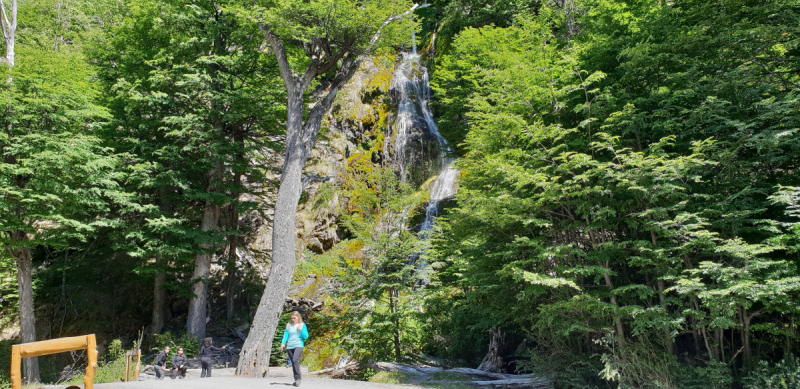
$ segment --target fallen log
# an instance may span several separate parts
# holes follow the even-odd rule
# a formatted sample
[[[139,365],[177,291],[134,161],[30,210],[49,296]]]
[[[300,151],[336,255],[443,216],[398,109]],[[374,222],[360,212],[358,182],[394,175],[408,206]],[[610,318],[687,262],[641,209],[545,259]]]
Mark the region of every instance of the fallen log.
[[[407,364],[390,362],[376,362],[370,365],[370,367],[376,370],[391,372],[406,373],[406,374],[421,375],[444,371],[445,369],[438,367],[424,367]]]
[[[454,368],[447,371],[458,373],[472,378],[491,380],[502,380],[522,378],[527,378],[532,376],[530,375],[518,375],[503,373],[496,373],[488,372],[476,369],[468,368]]]
[[[334,378],[352,375],[359,369],[359,362],[350,362],[350,363],[340,366],[318,370],[307,373],[313,375],[329,375]]]
[[[539,378],[539,379],[530,377],[526,378],[517,378],[500,380],[480,381],[466,381],[460,382],[460,384],[478,387],[479,388],[496,388],[519,389],[552,389],[552,387],[547,380]]]

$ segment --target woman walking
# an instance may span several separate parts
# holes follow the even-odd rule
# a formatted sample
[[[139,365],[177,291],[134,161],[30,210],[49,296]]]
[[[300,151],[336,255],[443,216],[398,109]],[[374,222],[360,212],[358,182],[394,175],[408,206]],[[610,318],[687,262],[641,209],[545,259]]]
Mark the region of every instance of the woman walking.
[[[291,361],[295,380],[294,385],[296,387],[300,386],[301,381],[300,358],[304,345],[304,340],[309,338],[307,326],[303,322],[301,315],[296,311],[291,314],[291,319],[286,327],[281,344],[281,351],[286,350]]]
[[[213,346],[213,341],[211,337],[204,338],[203,344],[198,355],[199,359],[200,358],[202,370],[201,373],[201,378],[211,377],[211,372],[212,362],[211,358],[212,354],[212,351],[220,351],[224,349]]]

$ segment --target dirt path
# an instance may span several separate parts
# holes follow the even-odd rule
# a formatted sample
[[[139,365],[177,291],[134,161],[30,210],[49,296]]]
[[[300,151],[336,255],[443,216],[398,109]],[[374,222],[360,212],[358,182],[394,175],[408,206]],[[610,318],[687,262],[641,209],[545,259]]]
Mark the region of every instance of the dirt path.
[[[293,379],[290,369],[281,367],[272,367],[270,371],[270,377],[258,379],[254,378],[238,377],[234,375],[234,369],[214,369],[212,378],[199,378],[200,370],[194,369],[189,370],[186,379],[177,379],[173,380],[168,377],[163,380],[146,380],[142,381],[99,384],[93,386],[98,389],[228,389],[271,389],[292,388]],[[337,380],[306,375],[303,378],[301,388],[312,389],[396,389],[402,388],[409,389],[423,389],[419,386],[409,385],[398,385],[346,380]]]

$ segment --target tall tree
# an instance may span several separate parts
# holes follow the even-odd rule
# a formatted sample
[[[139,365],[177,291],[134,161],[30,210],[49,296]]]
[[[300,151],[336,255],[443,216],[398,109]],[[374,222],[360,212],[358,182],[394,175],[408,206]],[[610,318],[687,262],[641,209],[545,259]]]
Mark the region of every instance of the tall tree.
[[[36,341],[36,326],[32,277],[34,256],[36,247],[65,247],[76,241],[84,241],[96,229],[118,224],[109,214],[112,210],[126,212],[118,206],[131,206],[130,197],[116,184],[122,177],[119,158],[113,151],[102,146],[94,131],[96,123],[107,118],[107,112],[96,104],[97,86],[87,82],[93,75],[81,52],[82,36],[72,36],[65,45],[50,45],[55,39],[77,31],[96,31],[97,26],[105,17],[77,21],[68,19],[56,20],[51,17],[57,10],[55,2],[22,3],[19,8],[17,0],[11,0],[9,9],[7,0],[0,2],[1,21],[6,45],[6,56],[1,60],[10,66],[2,71],[9,81],[3,85],[0,100],[2,131],[0,135],[0,208],[5,215],[0,222],[0,245],[15,259],[18,283],[21,336],[23,342]],[[29,383],[40,380],[37,358],[27,358],[24,362],[24,377]],[[18,13],[27,20],[18,36]],[[18,58],[15,50],[24,51],[25,55]],[[100,4],[91,4],[94,10],[102,9]],[[73,13],[83,15],[83,8]]]
[[[114,203],[127,202],[128,197],[116,184],[122,177],[118,170],[119,158],[100,145],[100,141],[88,131],[92,122],[105,117],[107,112],[91,102],[96,93],[92,86],[78,80],[88,76],[88,67],[77,65],[83,61],[80,56],[38,52],[35,60],[18,63],[13,73],[14,81],[3,86],[0,103],[3,113],[0,120],[3,130],[0,134],[0,150],[3,159],[0,165],[0,211],[5,215],[0,222],[0,244],[16,261],[18,276],[21,336],[23,342],[36,341],[32,277],[33,267],[33,249],[39,246],[66,246],[71,239],[83,240],[97,228],[116,224],[107,215]],[[28,382],[39,381],[38,365],[35,358],[27,358],[25,362],[25,377]]]
[[[418,6],[406,1],[370,0],[366,1],[316,0],[300,3],[289,0],[279,0],[266,9],[258,10],[261,29],[275,56],[288,94],[285,150],[285,160],[275,207],[272,243],[272,262],[268,280],[249,334],[240,355],[237,374],[263,377],[267,375],[272,339],[295,266],[295,216],[302,191],[302,172],[320,129],[323,116],[331,106],[338,92],[357,70],[365,56],[398,41],[406,41],[411,37],[409,14]],[[331,75],[320,80],[324,90],[305,117],[305,93],[314,81],[326,74]],[[296,68],[302,68],[302,72],[296,72]],[[391,23],[398,20],[403,23]]]
[[[239,195],[251,191],[254,184],[261,184],[263,167],[257,154],[262,147],[268,147],[265,134],[276,131],[275,116],[282,116],[273,101],[283,96],[274,59],[258,51],[261,40],[257,24],[240,18],[228,9],[238,3],[236,1],[131,1],[128,19],[114,29],[106,47],[97,54],[105,66],[100,74],[111,93],[106,97],[115,119],[103,135],[118,149],[131,154],[140,168],[130,187],[146,202],[151,202],[162,209],[158,215],[147,215],[146,222],[137,226],[131,234],[137,237],[136,247],[130,249],[147,260],[155,259],[154,301],[152,330],[157,330],[161,322],[161,295],[169,262],[184,263],[193,261],[189,286],[191,293],[187,323],[188,331],[197,338],[204,338],[206,331],[209,275],[213,254],[224,245],[225,232],[219,226],[223,211],[235,213],[252,206],[253,202],[241,201]]]

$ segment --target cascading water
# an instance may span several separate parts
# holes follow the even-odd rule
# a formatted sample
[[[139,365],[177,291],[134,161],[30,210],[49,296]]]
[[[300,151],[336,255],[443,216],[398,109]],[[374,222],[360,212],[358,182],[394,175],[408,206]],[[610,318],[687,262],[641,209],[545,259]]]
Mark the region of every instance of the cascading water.
[[[392,150],[400,170],[401,177],[405,180],[406,174],[407,157],[416,144],[410,144],[411,139],[433,138],[438,146],[438,154],[436,158],[439,173],[431,189],[430,200],[426,208],[426,215],[420,230],[420,238],[424,240],[429,238],[441,202],[455,195],[455,184],[458,172],[453,166],[452,149],[445,139],[440,135],[429,106],[430,98],[430,89],[428,72],[426,68],[420,64],[420,57],[415,50],[411,53],[404,53],[392,79],[390,88],[395,94],[395,98],[399,100],[396,116],[391,127],[394,139]],[[417,267],[422,267],[425,263],[417,263]]]

